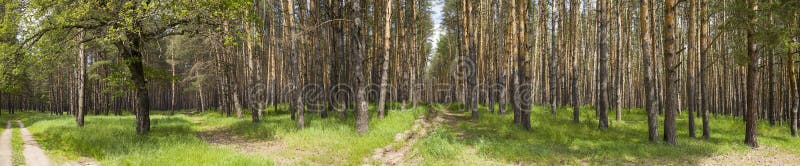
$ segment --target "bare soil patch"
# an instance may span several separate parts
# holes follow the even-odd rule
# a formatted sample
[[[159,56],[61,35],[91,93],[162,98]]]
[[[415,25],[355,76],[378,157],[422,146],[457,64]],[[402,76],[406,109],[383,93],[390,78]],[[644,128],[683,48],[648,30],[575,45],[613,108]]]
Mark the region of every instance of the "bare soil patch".
[[[771,165],[800,165],[800,156],[795,155],[780,149],[773,147],[761,147],[763,148],[754,149],[744,152],[739,152],[721,155],[708,158],[702,160],[697,164],[702,165]]]
[[[309,156],[317,155],[319,152],[306,151],[301,149],[288,147],[286,143],[278,140],[272,141],[261,141],[249,139],[242,137],[224,130],[225,129],[216,129],[214,130],[198,132],[198,136],[209,143],[215,145],[230,148],[246,154],[260,156],[265,156],[271,158],[276,165],[297,165],[302,163],[304,165],[325,165],[321,163],[309,163],[303,159]],[[282,154],[288,154],[286,155],[280,155]]]
[[[367,165],[416,165],[414,163],[419,161],[412,159],[411,153],[416,142],[427,136],[429,132],[436,128],[440,124],[446,120],[440,116],[438,111],[429,116],[421,115],[415,122],[411,129],[396,135],[393,142],[382,148],[375,149],[372,156],[364,159],[364,164]]]

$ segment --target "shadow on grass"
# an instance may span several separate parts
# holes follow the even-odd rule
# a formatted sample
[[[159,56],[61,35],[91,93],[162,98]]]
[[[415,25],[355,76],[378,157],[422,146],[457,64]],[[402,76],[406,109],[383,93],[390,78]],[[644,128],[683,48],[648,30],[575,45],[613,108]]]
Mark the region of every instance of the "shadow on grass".
[[[260,123],[254,123],[248,118],[239,119],[235,117],[228,117],[213,113],[198,115],[200,122],[198,131],[218,131],[227,132],[232,135],[246,138],[248,142],[272,142],[263,145],[283,145],[281,150],[266,152],[255,152],[268,158],[299,159],[298,163],[291,162],[287,164],[312,165],[358,165],[377,148],[384,147],[394,140],[395,135],[411,128],[416,118],[425,113],[428,107],[421,105],[413,110],[402,111],[396,110],[390,110],[388,116],[383,119],[378,119],[373,106],[370,112],[370,132],[363,134],[356,134],[354,112],[351,110],[347,111],[347,119],[340,119],[340,112],[329,112],[328,118],[321,118],[318,112],[306,112],[305,117],[306,124],[304,129],[297,129],[297,121],[291,119],[290,115],[285,112],[273,112],[268,116],[263,117]],[[389,109],[400,105],[392,104]],[[263,148],[273,150],[272,148]]]
[[[675,164],[680,165],[697,164],[701,159],[724,153],[750,149],[741,143],[744,137],[744,125],[738,118],[712,118],[712,140],[704,140],[697,138],[688,138],[688,123],[685,113],[679,117],[677,126],[679,142],[678,147],[659,143],[652,143],[647,140],[647,130],[645,113],[641,110],[623,110],[623,121],[613,121],[614,111],[609,111],[612,125],[609,129],[602,131],[597,128],[598,123],[593,110],[581,108],[581,122],[577,124],[572,122],[572,108],[560,108],[555,116],[551,114],[548,107],[534,107],[531,117],[532,129],[527,131],[513,124],[513,110],[506,115],[499,115],[481,111],[481,119],[477,121],[467,121],[469,113],[462,110],[449,110],[455,114],[457,121],[436,131],[432,136],[423,142],[421,155],[426,158],[426,163],[443,163],[451,162],[460,163],[473,160],[495,160],[501,162],[515,163],[584,164],[588,163],[617,165],[622,164]],[[788,139],[788,130],[776,127],[769,127],[765,124],[760,124],[760,139],[766,146],[797,147],[799,141]],[[444,108],[457,108],[461,106],[446,106],[434,106]],[[659,123],[660,131],[663,131],[663,119]],[[474,154],[466,154],[471,149],[478,151]],[[702,134],[698,124],[698,136]],[[451,161],[444,158],[458,158]]]
[[[152,131],[145,135],[137,135],[134,127],[135,123],[133,116],[90,116],[86,118],[86,124],[83,128],[79,128],[75,125],[73,117],[65,116],[42,118],[29,118],[29,128],[35,135],[40,144],[51,153],[60,154],[67,158],[73,159],[83,156],[93,157],[105,165],[142,165],[163,164],[167,163],[179,165],[213,164],[230,164],[263,165],[268,162],[264,159],[254,158],[225,149],[212,147],[198,138],[190,120],[185,116],[164,116],[156,115],[151,118]]]

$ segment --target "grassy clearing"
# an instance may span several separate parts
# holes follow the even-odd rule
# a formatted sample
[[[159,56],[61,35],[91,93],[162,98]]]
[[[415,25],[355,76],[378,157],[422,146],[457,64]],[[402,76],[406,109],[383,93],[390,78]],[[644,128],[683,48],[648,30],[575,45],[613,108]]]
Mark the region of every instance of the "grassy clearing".
[[[135,135],[134,118],[130,116],[87,116],[85,128],[79,128],[75,125],[73,116],[57,116],[42,114],[35,114],[29,113],[23,120],[42,146],[53,156],[62,156],[68,159],[77,159],[81,156],[93,157],[103,165],[269,165],[273,162],[266,159],[242,154],[229,149],[212,146],[199,139],[192,127],[191,119],[185,115],[168,116],[158,115],[152,116],[151,124],[153,128],[149,135]]]
[[[267,116],[263,122],[253,126],[249,119],[239,119],[221,116],[217,113],[210,112],[199,115],[197,120],[201,122],[198,130],[221,130],[256,141],[278,142],[287,146],[278,151],[258,154],[268,158],[293,159],[301,158],[293,164],[358,165],[377,148],[386,146],[393,141],[395,135],[411,128],[415,119],[426,112],[427,107],[421,106],[407,111],[390,110],[389,116],[382,120],[378,120],[374,112],[372,113],[369,133],[361,135],[355,134],[354,126],[355,122],[351,110],[346,120],[339,119],[339,112],[330,112],[328,118],[322,118],[316,113],[306,113],[306,129],[296,130],[296,121],[291,120],[289,114],[280,114]]]
[[[678,119],[678,128],[679,146],[675,147],[659,143],[649,143],[647,137],[646,115],[643,110],[623,110],[623,121],[611,121],[611,128],[605,131],[597,130],[598,123],[592,108],[582,108],[581,123],[576,124],[571,121],[571,108],[560,109],[556,116],[550,114],[548,107],[534,107],[532,115],[532,131],[527,131],[512,124],[513,116],[511,112],[506,115],[498,115],[482,110],[481,119],[476,122],[467,120],[470,113],[457,109],[452,111],[458,120],[450,125],[444,125],[427,138],[417,145],[419,157],[423,158],[423,165],[448,165],[457,163],[472,165],[481,165],[494,163],[583,164],[608,164],[612,165],[629,164],[696,164],[700,159],[716,155],[739,151],[745,151],[749,149],[743,142],[744,134],[744,124],[742,119],[728,116],[715,116],[711,119],[712,133],[711,140],[688,138],[688,122],[685,111]],[[772,127],[762,122],[759,126],[759,141],[762,146],[777,147],[790,153],[800,154],[800,140],[789,136],[788,127]],[[440,107],[460,108],[460,106],[445,105]],[[616,116],[612,110],[609,117]]]
[[[314,164],[357,165],[375,149],[389,144],[397,133],[410,129],[415,119],[426,112],[426,107],[422,106],[406,111],[391,110],[387,118],[379,121],[373,110],[371,121],[370,132],[362,135],[355,134],[354,129],[355,122],[351,110],[347,119],[341,120],[338,112],[330,112],[329,117],[324,119],[315,113],[306,113],[307,126],[302,130],[296,130],[296,121],[291,120],[288,113],[269,110],[262,122],[254,125],[249,118],[249,113],[242,119],[224,116],[214,111],[201,112],[181,111],[170,117],[168,111],[154,111],[151,117],[152,132],[147,135],[135,135],[133,115],[115,116],[87,116],[85,128],[78,128],[72,116],[62,116],[43,113],[27,112],[16,114],[26,125],[54,162],[59,163],[89,157],[96,159],[101,165],[271,165],[278,159],[295,159],[294,163],[302,165]],[[255,154],[225,146],[219,146],[208,143],[197,135],[205,132],[222,132],[245,138],[247,142],[270,142],[285,145],[282,150]]]

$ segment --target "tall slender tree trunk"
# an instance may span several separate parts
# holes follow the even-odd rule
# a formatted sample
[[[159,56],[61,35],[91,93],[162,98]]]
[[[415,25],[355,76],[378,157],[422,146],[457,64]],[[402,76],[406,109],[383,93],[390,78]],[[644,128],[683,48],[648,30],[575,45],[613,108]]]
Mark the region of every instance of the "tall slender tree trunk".
[[[351,39],[355,45],[354,44],[355,48],[353,54],[355,58],[353,59],[354,67],[354,71],[357,92],[356,93],[356,100],[358,107],[356,111],[356,132],[360,134],[364,134],[369,131],[369,118],[368,105],[366,99],[366,81],[364,77],[362,66],[363,60],[364,45],[360,39],[362,34],[361,29],[362,24],[361,15],[360,11],[362,6],[360,4],[362,0],[354,0],[352,6],[354,18],[353,17],[354,23]]]
[[[86,79],[87,74],[86,69],[87,63],[86,65],[87,59],[85,52],[85,46],[83,43],[85,32],[81,31],[78,38],[79,46],[79,54],[78,73],[77,77],[78,85],[77,91],[78,91],[76,122],[79,127],[84,127],[84,117],[87,109],[86,108]]]
[[[794,105],[790,105],[790,118],[789,116],[790,124],[790,131],[793,138],[798,136],[797,130],[798,126],[798,109],[800,102],[798,102],[798,94],[796,93],[797,87],[797,81],[794,76],[794,64],[793,55],[791,54],[792,50],[791,47],[787,52],[787,78],[789,81],[790,99],[789,103],[794,103]]]
[[[607,52],[608,46],[606,36],[607,28],[606,13],[606,0],[597,0],[597,14],[599,27],[598,38],[598,44],[599,70],[598,72],[599,76],[600,88],[598,97],[599,103],[597,107],[599,116],[599,127],[602,131],[609,127],[608,121],[607,108],[607,99],[606,101],[608,91],[607,72]]]
[[[383,60],[381,70],[381,77],[379,97],[377,108],[378,115],[379,119],[383,119],[385,115],[385,101],[387,96],[388,76],[389,61],[390,57],[391,31],[391,22],[392,0],[386,0],[385,10],[384,17],[384,35],[383,44],[384,42],[383,49]]]
[[[663,66],[665,74],[664,79],[664,102],[663,104],[665,108],[664,133],[664,139],[668,144],[677,145],[676,122],[676,113],[677,109],[674,101],[676,96],[675,94],[676,90],[674,83],[676,74],[674,61],[675,51],[674,43],[675,41],[674,37],[675,21],[675,12],[676,4],[675,0],[666,0],[663,7],[664,9],[664,30],[663,28],[664,47]]]
[[[300,90],[302,82],[301,83],[300,77],[301,73],[300,72],[301,68],[298,64],[299,55],[296,52],[296,48],[297,38],[294,25],[294,5],[293,0],[287,0],[283,7],[286,12],[285,17],[289,18],[286,23],[287,34],[289,43],[286,44],[289,45],[289,60],[291,71],[292,80],[291,87],[291,92],[294,95],[292,103],[295,105],[294,107],[296,114],[297,126],[300,130],[305,127],[304,109],[303,98],[303,94]]]
[[[251,29],[249,21],[243,21],[244,23],[245,34],[244,35],[247,54],[247,71],[249,78],[247,79],[249,83],[247,85],[253,89],[249,89],[249,90],[253,96],[250,96],[251,102],[257,102],[254,104],[250,104],[251,110],[252,108],[251,114],[252,122],[257,123],[259,122],[259,113],[261,110],[261,104],[258,99],[262,96],[263,86],[256,85],[261,83],[261,75],[257,73],[256,60],[254,57],[254,52],[252,38],[251,34]],[[245,15],[247,16],[249,12],[246,10]]]
[[[532,71],[527,68],[530,64],[530,59],[527,52],[529,48],[526,40],[527,38],[527,32],[526,27],[528,24],[528,8],[531,1],[525,0],[518,0],[517,13],[518,29],[519,35],[516,35],[518,44],[517,59],[517,70],[519,82],[516,92],[518,92],[518,98],[521,111],[521,126],[527,130],[531,130],[531,122],[530,118],[531,112],[531,97],[530,72]]]
[[[697,0],[689,0],[688,25],[688,36],[687,43],[688,43],[686,63],[688,63],[688,67],[686,71],[686,74],[688,78],[686,81],[686,95],[688,99],[688,127],[689,135],[692,139],[696,137],[695,126],[695,114],[696,104],[694,90],[694,77],[692,71],[696,69],[692,60],[694,59],[696,46],[695,41],[695,28],[694,28],[696,20],[695,19],[695,13],[697,5]]]
[[[700,50],[700,71],[698,77],[698,81],[700,85],[698,88],[698,93],[699,100],[697,101],[698,107],[702,117],[703,129],[703,139],[710,139],[710,123],[708,115],[709,113],[709,109],[707,104],[706,87],[706,61],[708,52],[710,47],[708,37],[709,33],[709,29],[708,25],[709,17],[707,11],[707,0],[700,0],[700,13],[699,17],[700,25],[700,30],[699,39],[701,47]]]
[[[579,63],[579,54],[572,53],[572,68],[573,72],[571,80],[571,89],[572,94],[571,103],[573,111],[573,123],[580,123],[580,109],[579,102],[578,77],[580,72],[577,72]],[[577,10],[580,5],[580,1],[576,0],[570,0],[570,5],[571,15],[570,17],[572,26],[570,29],[570,38],[573,42],[576,41],[576,34],[578,25],[577,22]],[[574,52],[575,44],[571,45],[569,50]]]
[[[650,8],[652,4],[652,0],[640,0],[640,24],[641,50],[642,70],[644,77],[645,103],[645,108],[647,112],[649,139],[652,142],[657,142],[658,138],[658,111],[656,107],[656,93],[655,91],[653,77],[654,72],[652,67],[650,66],[651,48],[652,41],[650,37],[651,36],[650,25],[651,20],[650,13]]]
[[[757,100],[756,96],[758,93],[758,85],[757,81],[759,80],[758,67],[760,64],[760,57],[758,54],[758,45],[754,38],[755,33],[754,28],[750,27],[747,32],[746,38],[747,42],[747,52],[749,61],[747,65],[746,87],[747,91],[747,101],[746,120],[745,143],[753,148],[759,147],[757,140],[757,133],[758,107],[756,101]],[[753,12],[758,12],[759,5],[757,0],[748,0],[749,6]],[[750,21],[755,24],[758,20],[757,17],[753,16]]]
[[[557,41],[556,37],[558,36],[556,32],[556,26],[558,17],[556,16],[555,11],[551,11],[551,32],[550,36],[551,38],[550,50],[549,58],[550,56],[549,65],[550,69],[549,70],[549,97],[551,109],[550,111],[552,115],[556,115],[559,94],[558,91],[559,90],[558,83],[558,63]],[[555,3],[555,0],[551,1]]]

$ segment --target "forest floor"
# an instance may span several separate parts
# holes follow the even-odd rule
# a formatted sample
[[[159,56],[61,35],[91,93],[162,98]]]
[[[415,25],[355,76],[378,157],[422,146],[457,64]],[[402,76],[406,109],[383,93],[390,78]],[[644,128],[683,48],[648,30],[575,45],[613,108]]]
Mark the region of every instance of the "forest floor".
[[[133,116],[87,116],[85,128],[77,128],[73,117],[30,112],[15,114],[28,128],[24,130],[16,125],[2,132],[12,132],[12,154],[24,154],[22,133],[31,132],[52,163],[63,165],[148,165],[168,163],[172,165],[784,165],[788,163],[800,163],[800,140],[788,136],[788,127],[759,123],[759,142],[763,148],[752,150],[742,143],[744,124],[741,118],[726,116],[711,116],[712,139],[688,138],[688,121],[685,112],[678,117],[679,146],[647,142],[646,116],[642,110],[623,110],[623,120],[611,120],[611,128],[603,131],[597,129],[597,120],[591,107],[582,107],[580,124],[571,121],[571,108],[561,108],[556,115],[550,113],[548,107],[536,106],[531,113],[532,129],[528,131],[513,124],[513,112],[509,108],[505,116],[490,112],[481,106],[479,120],[472,120],[461,104],[435,104],[405,111],[391,110],[385,119],[371,118],[370,132],[362,135],[354,134],[354,120],[351,113],[347,119],[339,119],[339,113],[334,112],[327,118],[321,118],[319,113],[308,113],[306,128],[299,131],[288,113],[268,112],[259,124],[253,124],[249,119],[226,116],[214,111],[202,112],[181,111],[176,115],[170,115],[165,111],[155,111],[151,122],[153,129],[149,135],[135,135]],[[26,163],[27,159],[17,155],[11,159],[15,166]],[[1,116],[0,121],[7,122],[9,116]],[[614,117],[616,111],[610,111],[609,116]]]
[[[296,130],[296,122],[290,119],[289,114],[267,115],[259,125],[254,125],[247,119],[240,119],[223,117],[215,113],[198,114],[191,118],[198,127],[198,136],[215,146],[233,149],[238,152],[250,155],[269,158],[277,165],[357,165],[362,163],[363,159],[371,155],[374,149],[386,146],[392,142],[395,135],[411,129],[415,123],[415,119],[422,116],[428,110],[423,107],[401,111],[397,110],[389,110],[391,115],[380,121],[373,115],[369,133],[362,135],[355,134],[353,126],[355,122],[350,111],[347,119],[340,119],[338,112],[330,112],[331,116],[327,118],[321,118],[318,113],[306,113],[306,129]]]
[[[44,166],[53,165],[50,159],[43,149],[39,145],[32,135],[21,121],[16,120],[16,125],[11,125],[13,120],[5,119],[6,125],[0,137],[0,165],[27,165]],[[96,165],[95,163],[89,162],[72,162],[63,164],[61,165],[77,166]]]
[[[561,108],[556,115],[551,114],[548,107],[540,106],[534,107],[531,118],[532,129],[527,131],[513,124],[513,113],[509,108],[505,116],[490,112],[482,106],[479,120],[470,120],[470,112],[463,110],[463,105],[452,104],[436,106],[446,108],[448,116],[443,116],[454,120],[446,120],[447,124],[436,129],[416,146],[418,152],[415,156],[421,165],[438,165],[443,162],[458,165],[619,165],[740,165],[735,163],[755,163],[753,165],[780,165],[788,163],[799,163],[800,155],[800,140],[789,136],[788,127],[772,126],[763,122],[759,124],[759,138],[762,148],[753,150],[743,144],[744,124],[740,118],[725,116],[712,116],[712,139],[688,138],[688,121],[685,111],[678,119],[678,133],[679,143],[678,147],[659,143],[651,143],[647,141],[646,115],[643,110],[623,110],[623,120],[619,121],[611,120],[611,128],[605,131],[598,130],[593,108],[587,107],[581,109],[581,122],[576,124],[571,119],[571,108]],[[614,117],[616,111],[610,111],[609,117]]]

